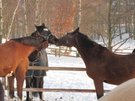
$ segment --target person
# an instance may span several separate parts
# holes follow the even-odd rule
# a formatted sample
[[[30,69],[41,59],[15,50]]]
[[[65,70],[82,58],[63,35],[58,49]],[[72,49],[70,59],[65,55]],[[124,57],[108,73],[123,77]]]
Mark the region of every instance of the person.
[[[43,77],[46,76],[46,71],[42,70],[28,70],[26,74],[26,88],[31,88],[29,87],[36,88],[43,88],[43,84],[44,82]],[[44,49],[40,51],[35,51],[29,56],[30,66],[48,66],[48,59],[47,54],[45,49]],[[42,96],[42,92],[38,92],[33,92],[33,96],[36,97],[38,96],[38,93],[41,100],[43,99]],[[29,92],[27,92],[27,96],[26,101],[30,101],[28,100],[33,99],[29,97]]]

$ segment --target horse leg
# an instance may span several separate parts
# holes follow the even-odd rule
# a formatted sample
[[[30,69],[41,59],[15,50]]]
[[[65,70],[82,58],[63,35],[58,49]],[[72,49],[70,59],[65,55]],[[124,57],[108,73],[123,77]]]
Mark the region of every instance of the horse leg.
[[[31,86],[32,78],[30,77],[26,77],[26,88],[30,88]],[[29,95],[29,91],[27,91],[26,97],[26,101],[31,101],[31,99]]]
[[[1,81],[0,82],[0,98],[1,100],[0,101],[4,101],[4,91]]]
[[[33,88],[38,88],[39,86],[39,82],[37,77],[33,77]],[[38,92],[33,92],[33,96],[36,97],[38,96]]]
[[[16,73],[17,87],[17,94],[20,100],[22,100],[22,96],[23,84],[25,78],[26,72],[24,69],[25,69],[25,67],[21,68],[20,66],[18,69],[17,67]]]
[[[103,96],[103,81],[96,79],[98,80],[94,80],[94,83],[96,91],[97,97],[98,99]]]
[[[39,80],[39,88],[43,88],[43,77],[40,77]],[[42,92],[39,92],[39,96],[42,101],[43,101],[42,94]]]
[[[8,81],[9,91],[9,95],[12,100],[14,97],[14,76],[10,76],[9,78],[8,76]]]

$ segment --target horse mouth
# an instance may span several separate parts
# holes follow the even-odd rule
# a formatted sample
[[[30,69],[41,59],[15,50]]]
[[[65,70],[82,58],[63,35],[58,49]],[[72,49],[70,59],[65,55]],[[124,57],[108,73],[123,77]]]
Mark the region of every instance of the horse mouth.
[[[67,40],[61,40],[59,39],[56,44],[58,46],[64,46],[71,47],[71,46]]]
[[[49,43],[54,44],[55,44],[59,41],[56,37],[52,35],[51,37],[50,35],[50,38],[48,40]]]

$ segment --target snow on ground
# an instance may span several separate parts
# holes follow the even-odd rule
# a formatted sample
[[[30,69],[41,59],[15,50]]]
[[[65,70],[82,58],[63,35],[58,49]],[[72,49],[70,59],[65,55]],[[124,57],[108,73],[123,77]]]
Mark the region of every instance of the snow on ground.
[[[88,77],[85,71],[47,71],[47,75],[44,79],[44,87],[47,88],[59,88],[76,89],[95,89],[93,84],[93,80]],[[97,101],[95,93],[78,93],[72,92],[74,93],[66,92],[43,92],[45,101]],[[53,55],[48,55],[49,62],[49,66],[56,66],[61,67],[59,66],[70,67],[85,67],[85,66],[81,58],[75,57],[66,57],[62,56],[60,57],[56,57]],[[116,86],[112,85],[104,84],[105,87],[104,88],[108,90],[113,88]]]

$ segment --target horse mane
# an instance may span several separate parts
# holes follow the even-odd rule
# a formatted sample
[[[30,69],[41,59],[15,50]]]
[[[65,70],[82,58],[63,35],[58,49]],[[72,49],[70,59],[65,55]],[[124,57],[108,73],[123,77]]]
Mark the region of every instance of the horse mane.
[[[40,51],[36,50],[35,51],[31,53],[29,57],[28,57],[30,62],[32,62],[38,59],[39,59],[40,55]]]
[[[79,34],[79,41],[82,42],[83,42],[83,47],[84,45],[85,49],[86,52],[90,50],[89,49],[91,50],[93,48],[94,49],[93,52],[94,50],[93,55],[95,56],[99,56],[99,57],[103,55],[101,55],[104,50],[108,50],[107,51],[109,50],[105,47],[104,47],[101,45],[91,40],[88,36],[84,34],[79,32],[78,36]]]
[[[95,45],[95,42],[88,38],[88,36],[86,36],[86,35],[79,32],[80,40],[82,40],[85,44],[84,43],[85,47],[89,48],[92,47],[96,46]]]
[[[102,48],[106,48],[101,45],[91,40],[88,36],[84,34],[79,32],[80,40],[82,40],[85,44],[84,43],[85,47],[90,48],[97,46]]]
[[[33,32],[32,32],[31,36],[35,36],[36,34],[35,35],[36,32],[37,31]]]
[[[39,45],[39,43],[41,43],[44,39],[32,37],[33,36],[25,36],[27,37],[18,38],[10,39],[12,40],[19,43],[30,46],[35,46],[35,47]]]

